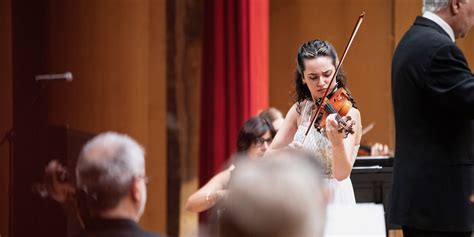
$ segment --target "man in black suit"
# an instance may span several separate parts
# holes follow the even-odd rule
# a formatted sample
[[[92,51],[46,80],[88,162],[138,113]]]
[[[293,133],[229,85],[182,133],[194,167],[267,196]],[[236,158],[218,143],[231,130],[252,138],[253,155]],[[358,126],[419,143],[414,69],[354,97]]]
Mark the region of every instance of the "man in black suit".
[[[474,77],[461,50],[455,45],[455,39],[464,37],[474,23],[474,0],[424,0],[424,15],[417,17],[413,25],[400,41],[394,55],[392,65],[392,91],[396,130],[396,144],[390,219],[391,222],[402,226],[405,237],[416,236],[463,236],[470,237],[474,227],[474,204],[469,200],[474,191],[474,154],[472,148],[474,144]]]
[[[144,152],[143,148],[128,136],[111,132],[107,132],[99,135],[94,138],[85,145],[82,150],[77,163],[76,172],[78,190],[82,193],[84,204],[92,219],[86,223],[86,229],[81,233],[80,237],[100,237],[104,236],[125,237],[157,237],[160,235],[142,230],[137,223],[144,211],[147,196],[146,187]]]

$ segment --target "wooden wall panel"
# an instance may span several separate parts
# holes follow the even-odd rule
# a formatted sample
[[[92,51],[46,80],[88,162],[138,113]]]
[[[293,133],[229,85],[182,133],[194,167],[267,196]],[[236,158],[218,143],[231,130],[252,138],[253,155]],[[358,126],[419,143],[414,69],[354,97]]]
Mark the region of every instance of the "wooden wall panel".
[[[459,39],[458,38],[457,43],[462,50],[470,66],[471,70],[471,72],[474,68],[474,30],[472,27],[471,30],[467,35],[465,38]]]
[[[185,204],[187,199],[198,187],[199,145],[199,134],[201,103],[201,92],[202,44],[203,14],[204,0],[196,0],[192,1],[184,0],[167,0],[175,4],[173,16],[168,8],[167,14],[175,18],[167,23],[168,27],[174,27],[167,32],[173,32],[173,35],[168,35],[168,39],[175,42],[169,43],[168,48],[172,44],[175,46],[173,54],[168,55],[174,63],[172,68],[167,69],[173,70],[175,76],[168,81],[168,86],[173,94],[173,98],[168,97],[168,104],[171,99],[175,101],[175,114],[173,123],[178,124],[175,129],[177,137],[177,141],[173,146],[177,146],[179,157],[179,167],[175,172],[175,177],[179,176],[180,182],[179,197],[175,197],[179,211],[179,219],[179,223],[175,223],[174,228],[179,224],[178,230],[174,230],[174,234],[169,232],[170,236],[196,236],[197,231],[197,215],[186,211]],[[169,158],[176,160],[177,157],[168,153]],[[168,188],[177,189],[176,185]]]
[[[11,236],[28,236],[34,234],[42,236],[53,236],[65,228],[64,223],[56,221],[61,217],[61,207],[44,200],[32,192],[32,184],[39,180],[42,175],[43,169],[46,163],[46,159],[42,154],[42,141],[44,141],[47,120],[46,85],[35,83],[34,76],[45,70],[47,65],[48,39],[49,26],[48,21],[48,5],[47,0],[30,1],[26,0],[11,1],[12,13],[12,48],[13,124],[14,128],[12,170],[10,170],[12,183],[10,205],[11,212],[10,219]]]
[[[9,204],[10,162],[10,155],[9,142],[3,140],[13,125],[12,96],[12,33],[11,4],[11,0],[0,0],[0,52],[2,52],[0,55],[0,143],[5,142],[0,147],[0,235],[4,237],[9,237]]]
[[[148,189],[148,201],[146,210],[141,222],[147,228],[165,233],[166,229],[166,126],[165,60],[165,0],[142,0],[138,1],[124,0],[85,1],[59,0],[49,0],[49,37],[48,68],[47,73],[72,72],[74,77],[73,82],[58,82],[49,84],[49,104],[48,121],[53,125],[67,125],[72,128],[92,133],[112,130],[128,134],[137,139],[147,150],[146,158],[147,172],[151,179]]]
[[[50,32],[49,73],[71,71],[75,77],[71,83],[55,83],[50,86],[51,97],[49,101],[51,106],[49,121],[55,124],[68,124],[72,127],[86,129],[91,132],[96,132],[108,129],[132,133],[131,135],[144,142],[146,136],[142,133],[146,130],[147,110],[148,54],[149,40],[148,23],[149,25],[148,1],[69,1],[51,0],[50,13]]]
[[[165,61],[166,57],[166,49],[165,34],[166,30],[165,15],[165,0],[150,0],[149,3],[148,15],[150,20],[148,27],[149,33],[148,48],[149,46],[148,59],[148,82],[147,89],[148,93],[147,110],[147,132],[147,171],[153,178],[153,185],[149,186],[148,195],[148,200],[145,215],[142,220],[144,227],[157,230],[165,234],[167,221],[165,214],[167,210],[166,199],[166,180],[168,175],[166,168],[166,154],[167,150],[166,143],[166,94],[166,87],[165,83],[166,67]]]
[[[363,138],[370,141],[378,141],[393,145],[393,127],[391,107],[390,84],[390,66],[393,47],[393,1],[363,0],[343,0],[323,1],[301,0],[273,0],[270,7],[270,104],[286,112],[292,103],[292,99],[288,96],[291,91],[287,88],[293,88],[293,80],[297,48],[305,41],[316,38],[328,40],[333,43],[341,56],[357,18],[361,12],[366,11],[366,16],[364,22],[343,66],[348,76],[348,84],[357,102],[362,115],[362,122],[364,126],[372,122],[376,123],[375,128]]]
[[[394,19],[395,19],[394,23],[395,46],[396,46],[401,38],[413,23],[416,17],[417,16],[422,15],[422,0],[394,0]]]

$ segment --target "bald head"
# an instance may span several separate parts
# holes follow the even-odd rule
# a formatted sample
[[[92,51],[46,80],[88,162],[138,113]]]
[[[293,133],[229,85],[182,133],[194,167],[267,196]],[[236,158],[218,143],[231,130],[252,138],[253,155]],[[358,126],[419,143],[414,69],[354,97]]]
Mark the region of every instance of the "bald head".
[[[106,132],[98,135],[88,142],[83,148],[78,159],[76,169],[77,184],[80,189],[89,195],[90,202],[87,204],[93,209],[99,211],[106,210],[114,207],[129,193],[134,177],[144,175],[145,171],[144,156],[144,150],[138,143],[131,138],[125,135],[112,132]]]

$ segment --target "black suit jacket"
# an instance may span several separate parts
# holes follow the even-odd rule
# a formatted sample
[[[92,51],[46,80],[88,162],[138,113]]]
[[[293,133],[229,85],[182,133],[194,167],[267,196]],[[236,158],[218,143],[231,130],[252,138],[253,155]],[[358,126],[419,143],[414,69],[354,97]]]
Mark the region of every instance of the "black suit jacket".
[[[160,235],[143,230],[137,223],[131,220],[125,219],[93,219],[88,223],[86,229],[78,237],[160,237]]]
[[[448,231],[472,231],[474,227],[474,204],[469,202],[469,196],[474,193],[474,158],[473,154],[474,138],[474,78],[462,52],[451,40],[446,32],[434,22],[422,17],[417,17],[414,24],[399,42],[393,58],[392,67],[392,93],[396,130],[396,143],[391,201],[390,221],[395,224],[429,230]]]

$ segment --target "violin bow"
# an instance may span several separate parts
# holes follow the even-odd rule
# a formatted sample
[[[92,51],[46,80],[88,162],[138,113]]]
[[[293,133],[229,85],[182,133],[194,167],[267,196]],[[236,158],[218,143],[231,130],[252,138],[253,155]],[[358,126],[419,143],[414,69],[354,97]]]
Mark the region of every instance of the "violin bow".
[[[352,43],[362,23],[363,19],[365,15],[365,12],[362,12],[358,18],[358,19],[348,42],[345,49],[340,61],[336,68],[336,69],[333,75],[329,84],[330,85],[332,84],[336,77],[343,63]],[[306,131],[302,142],[303,145],[309,132],[321,110],[321,108],[324,103],[319,104],[315,114],[312,118],[310,123]],[[329,85],[323,96],[323,102],[326,97],[330,88],[330,86]]]

